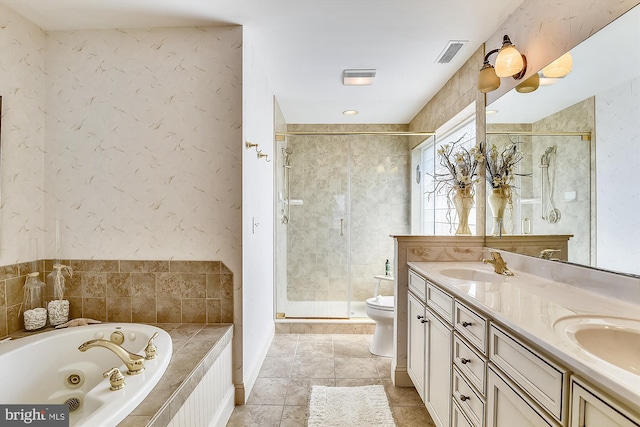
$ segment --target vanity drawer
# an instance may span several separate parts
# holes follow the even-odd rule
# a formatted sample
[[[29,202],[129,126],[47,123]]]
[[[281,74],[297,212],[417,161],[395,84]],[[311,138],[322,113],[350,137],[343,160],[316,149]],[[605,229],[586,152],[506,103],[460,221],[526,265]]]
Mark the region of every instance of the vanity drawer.
[[[510,335],[495,325],[492,325],[490,331],[490,360],[498,367],[514,382],[524,390],[539,404],[560,422],[564,422],[567,414],[567,409],[564,403],[567,395],[569,372],[564,368],[556,364]]]
[[[458,301],[455,301],[454,318],[454,326],[456,330],[483,354],[487,355],[487,319],[483,316],[477,313]]]
[[[420,300],[425,301],[426,289],[426,280],[414,272],[409,270],[408,284],[409,288]]]
[[[453,320],[453,297],[440,289],[431,283],[427,282],[426,295],[426,303],[432,310],[443,318],[447,323],[452,324]]]
[[[452,407],[452,412],[451,427],[480,427],[478,426],[474,426],[466,417],[463,412],[454,400]]]
[[[475,386],[483,396],[485,392],[486,376],[486,358],[480,354],[470,346],[461,338],[457,334],[454,334],[453,349],[454,364],[465,376],[471,384]]]
[[[473,425],[478,426],[484,426],[485,406],[485,400],[476,392],[472,386],[468,384],[460,372],[454,366],[453,375],[452,394],[454,404],[458,404]]]

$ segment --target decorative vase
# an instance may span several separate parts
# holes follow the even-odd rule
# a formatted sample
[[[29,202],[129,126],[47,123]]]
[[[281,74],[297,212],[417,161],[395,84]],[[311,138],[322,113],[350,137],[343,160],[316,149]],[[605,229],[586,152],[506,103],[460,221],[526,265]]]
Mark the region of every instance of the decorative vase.
[[[510,187],[500,187],[498,188],[493,188],[491,193],[488,197],[488,202],[492,212],[493,221],[492,236],[500,236],[505,233],[504,222],[504,214],[509,198]]]
[[[457,187],[453,199],[453,201],[459,221],[455,235],[472,235],[471,231],[469,227],[469,217],[470,211],[474,204],[474,197],[470,187],[461,188]]]

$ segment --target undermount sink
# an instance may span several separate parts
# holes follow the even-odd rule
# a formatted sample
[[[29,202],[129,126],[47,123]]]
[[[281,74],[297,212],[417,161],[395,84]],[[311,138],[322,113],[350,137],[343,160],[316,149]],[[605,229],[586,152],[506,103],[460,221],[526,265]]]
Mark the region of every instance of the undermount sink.
[[[481,270],[474,269],[470,268],[449,268],[447,269],[440,270],[440,274],[452,278],[461,280],[465,280],[477,282],[492,282],[499,283],[503,281],[505,277],[497,274]]]
[[[634,374],[640,375],[640,320],[624,318],[597,316],[571,316],[571,317],[558,320],[553,327],[560,336],[565,336],[576,343],[587,352],[600,359]]]

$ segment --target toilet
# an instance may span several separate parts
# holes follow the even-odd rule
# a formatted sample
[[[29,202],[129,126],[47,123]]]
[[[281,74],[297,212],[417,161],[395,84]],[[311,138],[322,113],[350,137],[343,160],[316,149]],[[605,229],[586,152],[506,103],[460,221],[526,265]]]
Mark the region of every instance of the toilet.
[[[395,296],[381,296],[376,296],[366,300],[366,315],[377,323],[376,324],[370,351],[372,354],[385,357],[393,357],[393,338]]]

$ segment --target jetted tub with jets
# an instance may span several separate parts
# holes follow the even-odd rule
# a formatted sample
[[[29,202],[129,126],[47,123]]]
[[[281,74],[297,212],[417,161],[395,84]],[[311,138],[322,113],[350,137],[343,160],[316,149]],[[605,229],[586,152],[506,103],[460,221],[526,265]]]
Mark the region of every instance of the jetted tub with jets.
[[[149,393],[164,374],[172,355],[172,339],[166,331],[151,325],[122,323],[103,323],[50,331],[32,335],[0,344],[0,403],[5,404],[42,405],[53,404],[68,404],[70,426],[114,426],[124,419]],[[149,340],[157,333],[153,343],[157,349],[156,358],[144,361],[144,369],[136,375],[128,375],[126,366],[114,352],[106,348],[91,347],[82,352],[77,348],[89,340],[110,340],[113,332],[120,332],[115,335],[124,338],[120,346],[131,353],[144,356]],[[110,390],[110,378],[102,376],[116,366],[124,375],[125,388],[115,391]]]

